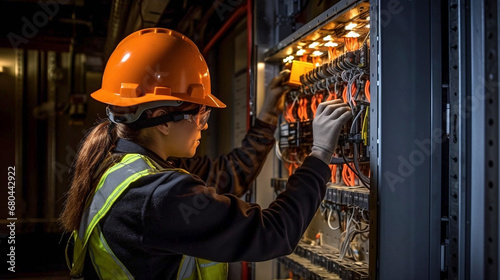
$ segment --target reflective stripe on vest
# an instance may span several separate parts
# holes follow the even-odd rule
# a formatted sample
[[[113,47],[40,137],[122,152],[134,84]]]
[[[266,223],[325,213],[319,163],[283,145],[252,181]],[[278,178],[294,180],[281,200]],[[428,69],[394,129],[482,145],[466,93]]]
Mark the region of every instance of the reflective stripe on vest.
[[[78,230],[73,231],[72,237],[74,240],[73,262],[70,275],[73,277],[80,277],[82,276],[86,253],[88,252],[96,272],[101,279],[135,279],[124,265],[116,256],[108,245],[104,237],[100,228],[99,223],[109,211],[114,204],[131,183],[143,177],[166,169],[158,170],[157,165],[153,161],[146,157],[138,154],[127,154],[117,163],[108,169],[103,175],[98,184],[90,205],[86,207]],[[181,279],[227,279],[227,263],[218,263],[196,258],[184,256],[181,263],[180,273],[183,264],[186,264],[185,272],[189,273],[188,278],[178,278]],[[187,172],[181,169],[168,169],[174,171]],[[194,261],[184,262],[186,258],[193,258]]]
[[[104,238],[98,224],[105,216],[120,196],[128,187],[131,183],[144,176],[158,172],[147,158],[137,154],[127,154],[119,162],[108,169],[103,175],[98,184],[90,205],[85,208],[80,225],[79,230],[73,232],[74,243],[73,264],[71,271],[71,276],[79,276],[82,274],[86,253],[88,252],[94,266],[96,272],[101,279],[133,279],[132,275],[113,253]]]
[[[215,279],[220,279],[224,280],[227,279],[228,271],[228,263],[220,263],[207,260],[184,255],[181,262],[177,277],[177,280],[192,280]]]

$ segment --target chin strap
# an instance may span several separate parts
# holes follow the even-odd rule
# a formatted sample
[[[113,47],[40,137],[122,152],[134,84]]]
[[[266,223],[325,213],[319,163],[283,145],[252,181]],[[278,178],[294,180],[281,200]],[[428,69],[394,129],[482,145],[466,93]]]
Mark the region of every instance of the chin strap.
[[[176,122],[188,118],[188,116],[197,114],[199,112],[200,108],[195,109],[186,111],[178,111],[156,117],[152,118],[147,118],[145,114],[141,115],[137,120],[131,123],[126,122],[127,118],[123,116],[118,116],[114,114],[108,107],[107,109],[107,113],[109,120],[113,123],[124,123],[131,128],[135,130],[138,130],[163,124],[171,121]]]

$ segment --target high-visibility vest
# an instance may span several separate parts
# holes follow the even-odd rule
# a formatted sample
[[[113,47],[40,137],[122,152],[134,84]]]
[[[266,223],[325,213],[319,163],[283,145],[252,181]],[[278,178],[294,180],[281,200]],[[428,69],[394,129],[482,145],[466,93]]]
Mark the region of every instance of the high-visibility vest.
[[[100,279],[134,279],[134,277],[112,251],[102,233],[99,223],[106,215],[113,205],[130,184],[142,177],[159,172],[168,170],[188,173],[181,169],[163,169],[146,156],[135,154],[127,154],[122,159],[107,170],[100,180],[91,201],[85,210],[78,230],[74,230],[71,237],[74,241],[73,262],[70,267],[72,279],[83,278],[83,270],[86,253],[88,252],[94,268]],[[184,255],[178,271],[177,279],[195,280],[202,279],[227,279],[228,264],[215,262]]]

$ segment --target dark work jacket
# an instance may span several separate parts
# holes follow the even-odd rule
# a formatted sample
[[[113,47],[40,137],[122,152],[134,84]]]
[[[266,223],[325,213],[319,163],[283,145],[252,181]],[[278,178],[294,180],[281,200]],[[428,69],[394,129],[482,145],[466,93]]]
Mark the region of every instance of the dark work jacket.
[[[251,261],[263,261],[291,253],[297,244],[313,217],[325,193],[326,183],[330,175],[330,170],[326,164],[314,157],[307,157],[302,164],[288,180],[287,187],[267,209],[262,209],[259,205],[242,201],[238,197],[246,191],[259,172],[266,157],[274,142],[273,133],[276,128],[257,120],[256,124],[249,130],[240,147],[214,160],[204,157],[197,157],[190,159],[174,159],[165,161],[149,150],[132,142],[120,138],[114,153],[136,153],[146,155],[165,168],[183,168],[192,174],[175,171],[167,171],[143,177],[131,184],[128,189],[113,206],[105,218],[100,224],[103,234],[111,249],[136,279],[175,279],[182,255],[187,255],[220,262]],[[98,279],[93,267],[87,258],[84,270],[85,279]]]

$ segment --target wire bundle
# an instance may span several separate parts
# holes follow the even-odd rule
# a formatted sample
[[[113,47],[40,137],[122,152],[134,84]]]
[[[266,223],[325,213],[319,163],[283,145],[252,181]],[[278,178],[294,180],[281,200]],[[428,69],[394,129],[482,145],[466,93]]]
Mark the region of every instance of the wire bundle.
[[[359,48],[359,43],[358,38],[354,37],[345,37],[344,40],[346,51],[353,51]]]
[[[369,228],[368,224],[364,229],[361,229],[361,222],[359,222],[354,219],[355,213],[355,208],[353,208],[351,215],[348,220],[345,229],[342,233],[340,239],[341,241],[339,246],[340,252],[339,258],[342,260],[346,255],[353,256],[355,255],[350,245],[354,239],[357,234],[369,232]],[[364,220],[363,211],[362,209],[361,214]]]

